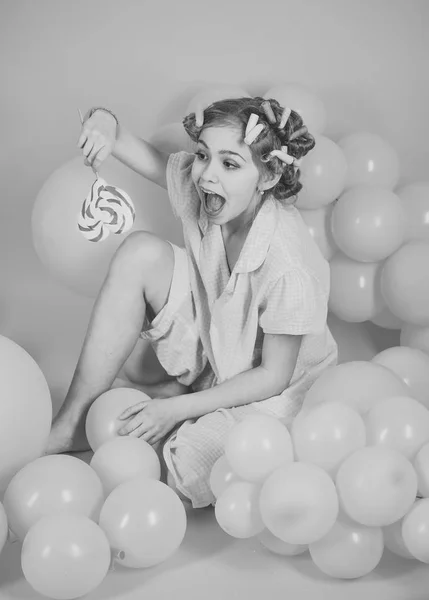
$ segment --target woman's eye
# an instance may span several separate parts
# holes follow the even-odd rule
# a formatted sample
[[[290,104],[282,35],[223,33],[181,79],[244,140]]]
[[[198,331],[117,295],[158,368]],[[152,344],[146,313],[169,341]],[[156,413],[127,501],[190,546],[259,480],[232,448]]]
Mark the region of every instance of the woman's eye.
[[[224,164],[227,169],[233,169],[238,168],[238,165],[234,163],[229,161],[225,161]]]
[[[198,152],[195,152],[195,156],[200,160],[204,160],[205,156],[204,153],[200,152],[196,151]]]

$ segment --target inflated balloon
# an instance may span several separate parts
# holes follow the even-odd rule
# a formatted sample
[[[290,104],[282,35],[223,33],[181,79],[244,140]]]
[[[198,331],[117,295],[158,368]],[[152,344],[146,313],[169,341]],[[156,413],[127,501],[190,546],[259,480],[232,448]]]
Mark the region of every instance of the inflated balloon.
[[[196,144],[189,137],[181,122],[173,122],[165,124],[160,127],[149,137],[148,141],[157,149],[161,152],[168,154],[176,153],[181,151],[185,151],[189,153],[195,152]]]
[[[416,501],[403,520],[402,527],[402,536],[406,547],[413,556],[422,562],[429,563],[429,530],[428,526],[429,520],[429,499],[426,498]]]
[[[276,99],[281,106],[290,108],[299,113],[308,129],[311,134],[322,133],[326,127],[327,115],[325,106],[322,100],[305,87],[299,84],[290,83],[276,85],[268,90],[263,97],[267,99],[272,98]]]
[[[96,523],[86,517],[74,515],[58,515],[41,518],[29,531],[23,543],[21,557],[22,570],[27,581],[36,591],[45,596],[60,600],[67,600],[81,597],[89,593],[98,587],[107,575],[111,562],[111,551],[106,535]]]
[[[40,190],[34,204],[32,214],[32,235],[34,247],[40,260],[54,278],[76,293],[91,297],[96,296],[107,273],[111,259],[119,246],[130,233],[130,231],[122,235],[111,235],[101,243],[90,243],[79,231],[76,221],[84,200],[94,181],[93,171],[84,165],[81,157],[77,157],[60,166],[48,178]],[[126,191],[135,204],[136,214],[133,230],[145,230],[183,246],[183,234],[170,209],[166,191],[133,171],[110,156],[100,168],[100,175],[106,182],[114,182],[115,186]]]
[[[318,209],[308,210],[300,209],[300,213],[309,230],[310,234],[317,244],[325,259],[329,261],[338,249],[332,236],[331,227],[331,215],[335,203],[332,203],[327,206]]]
[[[309,544],[323,537],[335,523],[339,508],[338,498],[335,486],[329,475],[319,467],[308,463],[294,462],[277,469],[264,481],[260,494],[260,509],[263,522],[273,535],[290,544]]]
[[[161,468],[160,461],[156,452],[152,446],[142,439],[129,436],[121,436],[109,441],[105,443],[96,450],[90,462],[90,465],[98,475],[103,485],[104,491],[106,496],[110,494],[117,486],[126,481],[140,475],[159,480],[161,475]]]
[[[185,114],[196,113],[203,110],[216,101],[235,98],[250,97],[249,93],[244,89],[236,85],[222,84],[215,84],[202,87],[191,99],[186,109]]]
[[[418,451],[429,441],[429,410],[414,398],[401,396],[382,399],[376,402],[366,415],[365,419],[367,434],[367,445],[372,446],[382,446],[396,449],[409,459],[413,460]]]
[[[421,350],[404,346],[395,346],[386,349],[380,352],[372,358],[372,362],[383,365],[388,368],[404,381],[409,387],[410,391],[409,395],[416,399],[429,409],[429,356]]]
[[[427,354],[429,354],[429,326],[425,327],[409,323],[403,322],[401,329],[400,336],[400,346],[408,346],[412,348],[420,349]]]
[[[14,474],[25,465],[43,454],[51,428],[52,414],[52,405],[49,387],[45,377],[39,366],[34,360],[23,348],[7,337],[0,336],[0,489],[0,495],[6,488]]]
[[[291,438],[288,429],[276,418],[262,414],[248,416],[240,422],[234,425],[227,437],[225,445],[225,455],[234,472],[242,479],[252,482],[261,482],[273,471],[278,467],[293,460],[293,451]]]
[[[332,577],[343,579],[350,579],[364,576],[373,571],[380,561],[383,554],[384,546],[382,529],[378,527],[370,527],[354,522],[342,513],[330,530],[322,539],[310,544],[309,549],[312,560],[321,571]]]
[[[380,399],[395,396],[407,396],[409,392],[409,387],[387,368],[368,361],[351,361],[326,369],[315,382],[305,396],[302,409],[306,410],[326,402],[340,402],[348,405],[356,410],[359,414],[364,415]]]
[[[103,488],[99,477],[91,467],[80,459],[65,454],[41,457],[23,467],[12,479],[4,495],[4,506],[8,516],[9,527],[19,539],[23,540],[28,531],[41,517],[59,514],[76,514],[97,520],[104,500]]]
[[[402,203],[398,196],[391,191],[380,186],[368,185],[358,185],[344,192],[335,204],[331,220],[332,234],[336,244],[347,256],[357,261],[368,262],[376,262],[386,258],[400,247],[404,238],[404,220]]]
[[[385,260],[381,273],[381,291],[385,301],[392,313],[406,322],[421,326],[429,326],[429,241],[414,240],[405,244]]]
[[[412,463],[414,467],[417,476],[418,482],[418,491],[420,496],[428,498],[429,496],[429,443],[425,443],[420,449],[416,455]]]
[[[367,132],[358,132],[343,137],[338,143],[344,154],[348,167],[346,181],[346,187],[348,188],[361,184],[365,184],[378,185],[388,189],[393,189],[397,183],[399,178],[399,159],[397,153],[390,144],[378,135]]]
[[[222,529],[232,537],[243,539],[252,537],[261,532],[265,527],[260,514],[259,505],[259,500],[260,486],[249,482],[239,481],[228,486],[217,499],[215,506],[215,515],[217,522]]]
[[[385,307],[376,315],[370,319],[374,324],[382,328],[392,330],[400,330],[403,326],[403,321],[394,315],[387,306],[383,306]]]
[[[303,186],[297,197],[296,207],[300,209],[318,209],[331,203],[338,198],[344,189],[347,171],[347,165],[342,151],[337,144],[328,138],[320,135],[315,137],[316,145],[302,160],[300,169],[301,173],[300,181]]]
[[[262,532],[256,535],[256,537],[262,545],[272,553],[285,556],[294,556],[302,554],[308,550],[308,544],[289,544],[281,540],[272,534],[269,529],[265,528]]]
[[[416,497],[417,489],[417,476],[411,463],[405,456],[395,449],[381,446],[370,446],[358,450],[346,459],[339,468],[336,478],[336,486],[341,506],[348,516],[357,522],[369,526],[383,526],[390,525],[404,516],[411,507]]]
[[[141,391],[133,388],[114,388],[100,395],[92,404],[87,414],[85,426],[86,434],[91,449],[95,452],[105,443],[119,437],[118,431],[125,425],[127,421],[117,419],[119,415],[131,406],[135,405],[141,401],[150,400],[150,397]]]
[[[121,484],[113,490],[106,500],[100,514],[99,524],[106,533],[112,548],[122,551],[125,555],[121,562],[123,566],[134,568],[148,567],[161,563],[170,557],[179,547],[183,540],[185,534],[187,521],[185,508],[176,493],[162,482],[144,477],[140,476]]]
[[[222,455],[213,465],[210,475],[209,484],[215,498],[218,498],[229,485],[240,480],[240,479],[232,469],[225,455]]]
[[[396,192],[403,204],[404,216],[405,240],[422,239],[429,241],[429,182],[416,182],[401,186]]]
[[[292,438],[295,456],[296,460],[317,465],[334,477],[340,465],[344,459],[356,450],[365,446],[366,440],[366,433],[364,421],[357,411],[345,404],[337,402],[329,402],[316,406],[308,412],[303,412],[296,417],[292,425]]]
[[[0,553],[5,545],[8,538],[8,534],[9,530],[7,516],[3,505],[0,501]]]
[[[339,318],[349,322],[363,322],[371,319],[377,315],[386,304],[381,294],[379,281],[381,275],[382,263],[365,263],[353,260],[339,251],[331,258],[330,264],[331,282],[329,301],[329,310]]]
[[[403,538],[402,533],[403,518],[389,525],[382,528],[385,547],[389,549],[393,553],[403,558],[410,559],[416,559],[409,551],[405,545]]]

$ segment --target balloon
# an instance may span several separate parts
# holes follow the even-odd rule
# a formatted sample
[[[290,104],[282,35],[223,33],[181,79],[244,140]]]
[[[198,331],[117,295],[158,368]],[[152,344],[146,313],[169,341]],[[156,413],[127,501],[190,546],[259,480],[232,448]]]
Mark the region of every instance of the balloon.
[[[78,229],[77,222],[82,205],[96,177],[90,168],[84,166],[82,157],[77,157],[63,164],[50,175],[40,190],[34,204],[32,214],[32,234],[34,247],[40,260],[54,278],[71,290],[84,296],[95,297],[99,290],[107,273],[110,262],[116,250],[131,231],[148,230],[179,245],[184,245],[182,232],[169,207],[166,191],[110,157],[100,168],[100,176],[108,183],[124,190],[131,198],[136,208],[136,218],[132,230],[124,235],[110,235],[101,242],[91,242],[84,238]]]
[[[403,538],[402,533],[403,518],[389,525],[382,528],[385,547],[389,549],[393,553],[404,558],[409,559],[413,559],[415,558],[409,551],[405,545]]]
[[[65,600],[84,596],[99,586],[107,574],[111,561],[111,550],[106,536],[98,525],[86,517],[75,515],[56,515],[40,519],[29,531],[23,543],[21,557],[21,564],[24,575],[29,584],[39,593],[50,598]]]
[[[260,509],[263,522],[273,535],[290,544],[309,544],[324,536],[333,525],[337,517],[339,508],[338,498],[334,483],[327,473],[318,466],[301,462],[294,462],[277,469],[264,481],[260,494]]]
[[[167,123],[156,130],[148,139],[149,143],[162,152],[168,154],[184,151],[191,153],[195,152],[196,144],[189,137],[182,123],[178,122],[171,123]]]
[[[186,115],[205,109],[210,105],[216,101],[235,98],[250,97],[249,93],[239,86],[224,84],[210,85],[203,87],[193,96],[188,105],[185,112]]]
[[[181,501],[175,492],[162,482],[144,477],[139,476],[121,484],[113,490],[106,500],[100,514],[99,524],[106,533],[112,547],[124,552],[125,556],[121,562],[123,566],[135,568],[149,567],[160,563],[170,557],[178,548],[182,542],[186,529],[186,511]]]
[[[402,536],[406,547],[413,556],[424,563],[429,563],[429,499],[425,498],[416,501],[403,520],[402,529]]]
[[[262,96],[267,99],[273,98],[277,100],[281,106],[290,108],[299,113],[308,129],[311,134],[322,133],[326,126],[327,116],[325,107],[322,101],[308,89],[301,85],[292,83],[282,84],[272,87]]]
[[[429,241],[429,182],[416,182],[402,186],[395,191],[403,204],[404,216],[405,240],[422,239]]]
[[[227,487],[233,483],[240,481],[240,478],[235,474],[227,460],[225,455],[222,455],[214,464],[211,471],[209,483],[215,498],[219,497]]]
[[[380,446],[393,448],[402,453],[407,459],[412,460],[423,445],[429,441],[429,410],[418,401],[410,397],[397,396],[399,397],[384,398],[376,402],[366,415],[367,445],[372,446]]]
[[[303,553],[308,550],[308,544],[289,544],[286,542],[284,542],[272,534],[269,529],[265,528],[261,533],[257,534],[257,538],[262,545],[273,553],[285,556],[295,556]]]
[[[413,463],[414,468],[417,476],[418,482],[418,491],[421,496],[425,497],[429,497],[429,443],[425,443],[419,450],[414,458]]]
[[[359,414],[364,415],[374,404],[378,400],[395,396],[407,396],[409,392],[409,387],[388,369],[380,365],[366,361],[351,361],[326,369],[311,387],[307,393],[304,400],[302,410],[307,410],[317,405],[327,402],[341,402],[355,409]]]
[[[399,159],[395,150],[384,140],[378,135],[366,132],[358,132],[344,137],[337,143],[343,152],[348,166],[348,172],[346,180],[346,187],[348,188],[361,184],[368,184],[381,186],[388,189],[393,189],[397,183],[399,176]]]
[[[288,430],[280,421],[273,417],[261,414],[248,416],[232,428],[229,433],[225,445],[225,456],[235,473],[244,480],[252,482],[261,482],[273,471],[278,467],[293,460],[293,451],[291,438]]]
[[[43,454],[50,432],[52,416],[52,405],[49,387],[45,377],[38,365],[30,355],[16,343],[4,336],[0,336],[0,489],[0,494],[4,491],[14,474],[25,465]]]
[[[104,491],[106,496],[121,483],[139,475],[145,476],[149,478],[159,480],[161,475],[161,468],[160,461],[156,452],[152,446],[142,439],[123,435],[105,443],[96,450],[91,460],[90,465],[98,475],[103,485]]]
[[[4,495],[4,506],[8,516],[10,529],[22,541],[30,528],[42,517],[58,514],[76,514],[97,520],[104,500],[102,484],[97,474],[83,460],[67,455],[52,455],[39,458],[23,467],[12,479]]]
[[[374,317],[370,319],[374,324],[384,329],[399,330],[403,327],[403,321],[394,315],[387,306],[384,306],[382,310]]]
[[[365,446],[366,440],[365,425],[361,416],[352,407],[336,402],[330,402],[316,406],[307,412],[303,412],[296,417],[292,425],[292,438],[296,460],[315,464],[334,477],[340,465],[344,459],[356,450]]]
[[[400,336],[400,346],[408,346],[412,348],[420,349],[427,354],[429,354],[429,326],[423,327],[409,323],[404,322],[401,329]]]
[[[119,437],[118,430],[124,426],[126,421],[118,419],[119,415],[126,409],[142,401],[150,400],[150,397],[143,392],[133,388],[114,388],[100,395],[92,404],[87,414],[85,426],[86,434],[90,446],[95,453],[104,443]]]
[[[394,314],[402,320],[416,325],[429,326],[429,242],[416,240],[407,243],[385,260],[381,273],[381,292],[387,305]]]
[[[368,574],[375,569],[381,559],[384,549],[383,534],[380,527],[370,527],[354,522],[345,515],[341,514],[331,529],[322,539],[310,544],[309,549],[312,560],[321,571],[332,577],[344,579],[358,578]]]
[[[372,318],[378,314],[385,304],[379,288],[379,281],[382,267],[380,263],[368,263],[358,262],[348,257],[341,252],[337,252],[330,261],[331,283],[329,301],[329,310],[339,318],[349,322],[363,322]]]
[[[323,136],[315,136],[316,146],[304,157],[300,168],[301,174],[300,180],[303,186],[297,197],[296,207],[300,209],[318,209],[331,203],[342,193],[345,184],[347,169],[347,165],[343,153],[337,144],[328,138]]]
[[[397,450],[382,446],[373,446],[360,449],[347,458],[339,468],[336,478],[336,485],[341,506],[348,516],[359,523],[370,526],[384,526],[389,525],[403,517],[413,504],[417,491],[417,476],[410,461]]]
[[[223,530],[228,534],[233,537],[242,539],[252,537],[262,531],[265,527],[260,514],[259,505],[259,500],[260,486],[249,482],[241,481],[230,484],[217,499],[215,506],[215,516],[218,523]]]
[[[333,237],[338,247],[349,257],[357,261],[368,262],[376,262],[386,258],[401,246],[404,236],[404,221],[402,204],[398,196],[391,191],[379,186],[369,185],[358,185],[344,192],[336,203],[332,213],[331,224]]]
[[[335,253],[337,249],[335,242],[332,236],[330,222],[334,203],[333,203],[318,209],[308,210],[300,209],[300,214],[307,226],[311,236],[317,244],[325,259],[329,261]]]
[[[416,399],[429,409],[429,356],[420,350],[411,348],[404,346],[397,346],[385,349],[372,358],[372,362],[383,365],[388,368],[404,381],[408,386],[410,390],[409,395]]]
[[[9,532],[7,516],[4,507],[2,503],[0,501],[0,552],[1,554],[3,548],[5,545],[8,538],[8,532]]]

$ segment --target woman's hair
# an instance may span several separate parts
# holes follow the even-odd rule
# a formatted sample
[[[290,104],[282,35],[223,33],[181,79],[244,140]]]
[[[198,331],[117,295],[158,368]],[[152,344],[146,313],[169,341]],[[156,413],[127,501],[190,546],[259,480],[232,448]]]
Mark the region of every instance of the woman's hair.
[[[252,113],[259,116],[258,124],[264,124],[264,129],[253,143],[249,147],[254,161],[261,174],[271,177],[282,173],[279,181],[270,191],[277,200],[293,199],[286,204],[294,204],[296,197],[302,186],[299,180],[301,171],[293,164],[288,165],[275,156],[270,156],[270,152],[274,150],[281,150],[281,146],[287,146],[287,154],[296,159],[300,159],[308,153],[315,145],[315,140],[308,132],[301,117],[296,111],[292,110],[283,129],[278,129],[284,109],[274,98],[268,100],[277,123],[271,123],[262,105],[268,101],[261,97],[250,98],[245,97],[235,99],[227,99],[215,102],[204,110],[204,121],[201,127],[196,124],[195,113],[191,113],[184,118],[183,123],[185,130],[193,141],[197,142],[202,131],[206,128],[212,126],[231,126],[240,129],[244,140],[247,123]]]

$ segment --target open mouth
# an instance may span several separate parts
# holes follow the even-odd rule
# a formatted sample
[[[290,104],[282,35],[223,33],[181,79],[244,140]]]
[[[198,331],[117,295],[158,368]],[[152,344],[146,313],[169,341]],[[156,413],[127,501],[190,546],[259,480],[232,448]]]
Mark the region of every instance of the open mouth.
[[[218,194],[207,192],[202,189],[203,205],[204,210],[208,216],[214,217],[218,215],[222,210],[226,202],[225,198]]]

